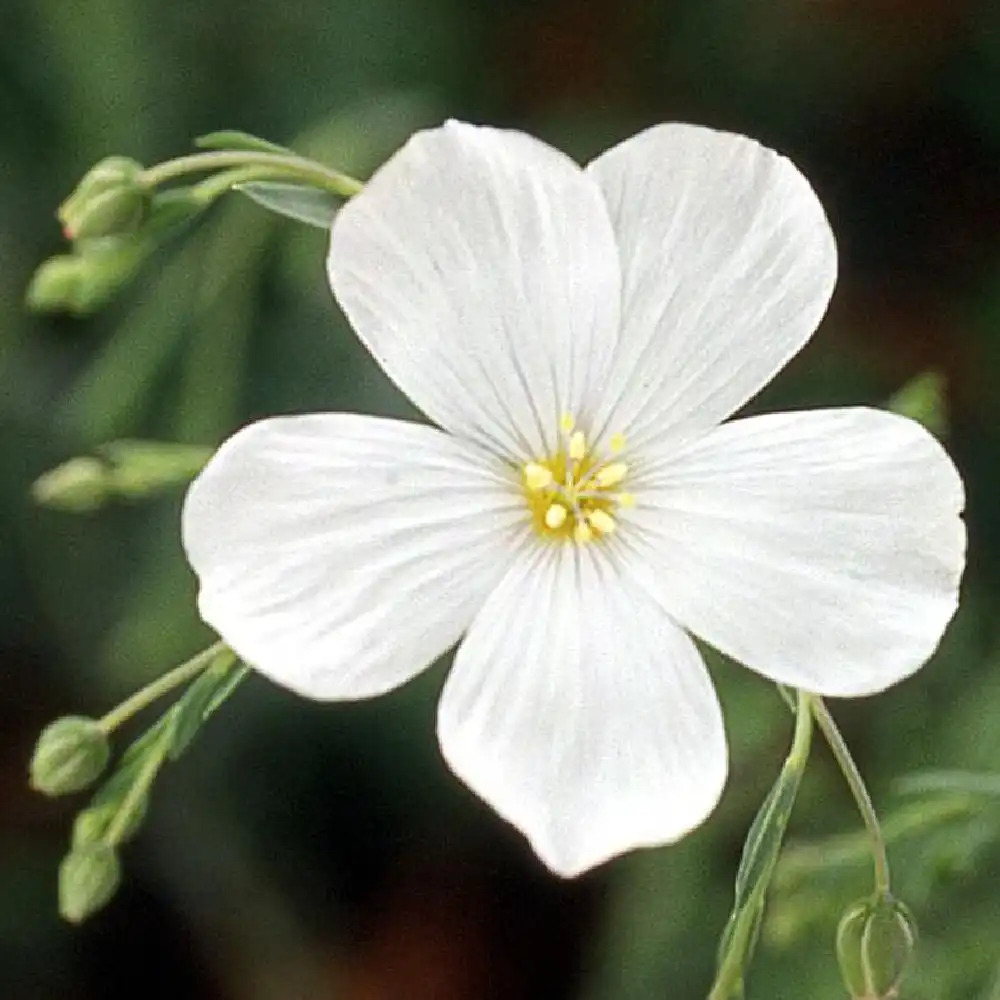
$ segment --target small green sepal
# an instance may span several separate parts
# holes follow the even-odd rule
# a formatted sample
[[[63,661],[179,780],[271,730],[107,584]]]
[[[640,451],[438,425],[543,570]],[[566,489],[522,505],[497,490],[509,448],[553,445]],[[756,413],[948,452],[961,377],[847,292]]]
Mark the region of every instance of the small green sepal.
[[[89,787],[105,771],[110,755],[109,741],[97,721],[86,717],[68,716],[59,719],[49,725],[40,735],[30,765],[30,784],[36,790],[48,796],[56,796],[73,793]]]

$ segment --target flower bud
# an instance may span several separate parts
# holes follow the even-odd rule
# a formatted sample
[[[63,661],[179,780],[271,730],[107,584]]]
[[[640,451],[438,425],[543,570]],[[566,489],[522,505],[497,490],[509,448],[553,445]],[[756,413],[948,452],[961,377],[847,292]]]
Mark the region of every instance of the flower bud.
[[[39,738],[30,765],[30,784],[36,790],[51,797],[82,790],[92,784],[105,769],[110,755],[110,747],[106,736],[95,720],[83,717],[66,716],[57,720],[44,729]]]
[[[115,849],[100,841],[74,847],[62,861],[59,872],[59,910],[64,919],[73,923],[79,923],[103,907],[113,896],[120,881],[120,866]]]
[[[102,445],[98,450],[110,465],[110,484],[115,494],[125,499],[139,499],[156,494],[172,487],[190,482],[206,464],[214,449],[204,446],[167,442],[123,439]]]
[[[101,507],[109,496],[109,478],[107,466],[99,459],[85,456],[73,458],[43,474],[32,486],[32,495],[38,504],[55,509],[77,513],[89,513]]]
[[[945,378],[939,373],[931,371],[922,374],[910,380],[888,400],[887,405],[892,412],[908,417],[920,423],[935,436],[942,437],[948,430],[948,409]]]
[[[107,839],[108,830],[119,815],[121,801],[99,802],[104,793],[103,788],[92,804],[77,815],[72,829],[72,843],[74,848],[84,846],[92,842]],[[140,828],[148,810],[148,795],[144,795],[132,804],[125,823],[116,834],[114,845],[121,844],[132,838]]]
[[[89,171],[74,191],[59,207],[58,216],[68,239],[77,240],[119,235],[134,232],[140,227],[147,215],[151,204],[151,194],[141,182],[143,167],[136,161],[123,157],[113,156],[102,160]]]
[[[34,311],[43,312],[70,310],[81,295],[87,279],[87,266],[82,258],[69,255],[60,255],[51,258],[39,266],[32,278],[27,291],[26,300],[28,307]]]
[[[913,951],[916,939],[916,927],[912,916],[906,906],[887,893],[854,903],[843,916],[837,931],[837,955],[843,979],[853,1000],[890,1000],[898,995],[898,987]]]
[[[57,255],[44,262],[33,275],[26,294],[27,307],[36,312],[66,312],[81,316],[90,314],[103,306],[132,275],[134,268],[130,269],[124,256],[111,254],[91,255]]]

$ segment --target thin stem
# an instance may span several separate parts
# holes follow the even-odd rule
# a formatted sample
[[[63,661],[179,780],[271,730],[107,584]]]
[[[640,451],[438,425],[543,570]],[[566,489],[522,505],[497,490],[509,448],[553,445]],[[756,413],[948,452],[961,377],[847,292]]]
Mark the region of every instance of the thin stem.
[[[810,696],[812,712],[844,776],[856,803],[870,838],[875,878],[876,891],[884,894],[890,891],[890,874],[886,847],[879,822],[870,796],[862,777],[834,720],[822,699],[817,696]]]
[[[168,672],[134,694],[99,720],[99,726],[106,736],[122,724],[154,701],[175,688],[193,679],[206,669],[219,653],[226,648],[224,643],[220,641],[197,654],[189,660]]]
[[[309,181],[324,189],[345,197],[350,197],[359,192],[363,186],[361,182],[345,174],[303,157],[250,151],[218,151],[193,154],[167,161],[145,170],[140,177],[141,183],[152,190],[166,182],[189,174],[238,167],[260,166],[287,172],[305,181]]]
[[[793,766],[800,770],[804,770],[808,758],[811,745],[812,729],[812,719],[810,715],[811,701],[812,696],[798,689],[796,693],[796,705],[795,726],[792,745],[787,760],[789,766]]]

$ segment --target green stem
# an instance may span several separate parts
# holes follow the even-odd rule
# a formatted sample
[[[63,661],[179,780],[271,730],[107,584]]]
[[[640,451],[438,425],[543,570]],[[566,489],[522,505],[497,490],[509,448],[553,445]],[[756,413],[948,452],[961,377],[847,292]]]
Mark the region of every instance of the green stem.
[[[167,182],[190,174],[239,167],[262,167],[274,169],[344,197],[351,197],[362,189],[362,182],[303,157],[248,151],[218,151],[193,154],[167,161],[145,170],[140,177],[140,182],[149,189],[154,189]]]
[[[885,842],[873,804],[862,777],[834,720],[821,698],[817,696],[810,696],[813,715],[830,748],[854,798],[870,838],[876,889],[879,894],[887,894],[890,889],[890,872]]]
[[[220,652],[226,648],[224,643],[220,641],[197,654],[189,660],[163,675],[133,695],[99,720],[99,725],[104,734],[108,735],[119,726],[160,697],[177,687],[188,682],[204,671]]]

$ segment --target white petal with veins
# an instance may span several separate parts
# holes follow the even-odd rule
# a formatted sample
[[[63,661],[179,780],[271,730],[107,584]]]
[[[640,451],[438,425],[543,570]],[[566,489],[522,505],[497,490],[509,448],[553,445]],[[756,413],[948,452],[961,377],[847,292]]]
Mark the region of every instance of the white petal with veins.
[[[543,861],[560,875],[571,876],[635,847],[673,842],[702,822],[717,802],[725,779],[727,758],[721,711],[709,677],[694,644],[595,546],[552,545],[524,554],[485,603],[459,649],[440,701],[438,729],[443,754],[453,770],[499,813],[523,832]]]
[[[273,680],[301,694],[318,699],[353,699],[382,693],[408,680],[455,643],[511,561],[515,546],[524,533],[523,510],[505,470],[475,448],[428,427],[365,416],[335,414],[271,419],[249,426],[227,441],[189,490],[183,517],[185,549],[200,582],[199,605],[202,615],[240,656]]]

